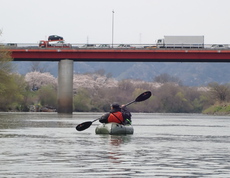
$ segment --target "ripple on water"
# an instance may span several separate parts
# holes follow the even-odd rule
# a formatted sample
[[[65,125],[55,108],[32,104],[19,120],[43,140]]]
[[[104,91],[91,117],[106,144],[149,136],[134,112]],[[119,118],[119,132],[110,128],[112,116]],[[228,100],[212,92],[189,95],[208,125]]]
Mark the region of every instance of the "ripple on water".
[[[229,129],[230,121],[228,117],[218,117],[198,115],[173,115],[173,116],[161,114],[133,114],[134,131],[134,135],[121,136],[99,135],[95,135],[94,131],[96,123],[86,130],[81,132],[75,131],[75,126],[80,123],[89,120],[95,117],[95,113],[79,114],[75,113],[72,117],[60,117],[56,114],[39,115],[33,114],[0,114],[0,169],[2,177],[101,177],[192,177],[229,177],[230,171],[229,163],[230,159],[229,153],[230,143]]]

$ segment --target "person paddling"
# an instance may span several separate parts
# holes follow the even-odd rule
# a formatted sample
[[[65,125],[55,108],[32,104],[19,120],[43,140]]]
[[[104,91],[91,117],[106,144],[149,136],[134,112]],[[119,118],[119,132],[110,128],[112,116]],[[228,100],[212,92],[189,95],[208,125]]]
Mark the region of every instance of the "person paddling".
[[[111,104],[111,108],[110,112],[103,115],[99,120],[99,122],[104,123],[108,123],[113,122],[125,125],[131,125],[131,113],[130,113],[125,105],[120,106],[117,102],[113,102],[115,103]]]

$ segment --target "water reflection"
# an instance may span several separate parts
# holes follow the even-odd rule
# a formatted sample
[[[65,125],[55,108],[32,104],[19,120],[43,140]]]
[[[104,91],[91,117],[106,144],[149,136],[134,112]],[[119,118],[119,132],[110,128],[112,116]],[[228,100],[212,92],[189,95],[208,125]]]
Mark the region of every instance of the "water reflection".
[[[118,147],[122,145],[120,144],[127,144],[131,141],[132,137],[132,135],[105,135],[101,134],[101,136],[99,133],[98,137],[99,136],[100,139],[101,137],[101,140],[107,140],[109,144],[114,146],[118,146]]]

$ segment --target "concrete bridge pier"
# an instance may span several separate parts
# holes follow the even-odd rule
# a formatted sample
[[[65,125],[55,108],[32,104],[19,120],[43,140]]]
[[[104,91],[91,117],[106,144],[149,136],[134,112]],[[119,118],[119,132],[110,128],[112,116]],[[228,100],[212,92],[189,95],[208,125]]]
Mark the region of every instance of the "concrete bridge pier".
[[[58,97],[57,95],[58,103],[58,108],[57,112],[60,113],[72,114],[73,110],[73,60],[64,59],[64,60],[59,61],[58,66]]]

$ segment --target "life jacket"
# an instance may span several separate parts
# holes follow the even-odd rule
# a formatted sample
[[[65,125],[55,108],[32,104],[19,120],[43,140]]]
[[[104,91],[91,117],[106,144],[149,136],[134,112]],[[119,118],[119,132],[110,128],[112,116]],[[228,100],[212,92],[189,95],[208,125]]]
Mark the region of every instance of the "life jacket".
[[[112,122],[119,123],[123,123],[124,121],[123,117],[122,112],[118,111],[116,112],[114,112],[109,115],[108,119],[108,123]]]

